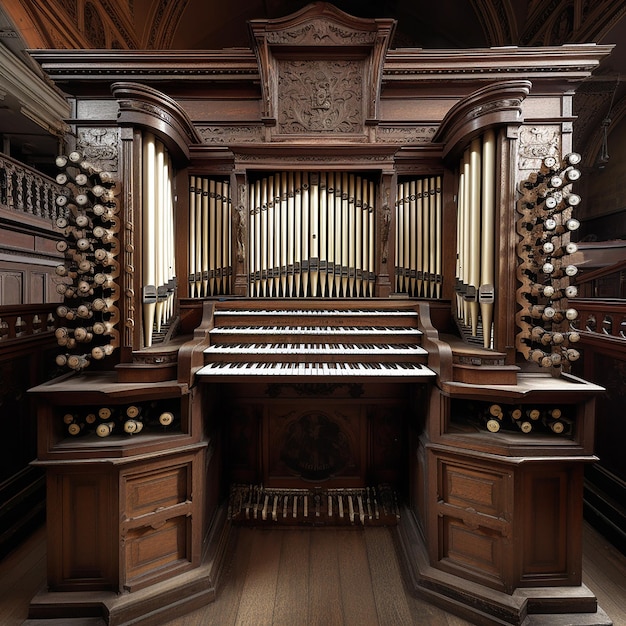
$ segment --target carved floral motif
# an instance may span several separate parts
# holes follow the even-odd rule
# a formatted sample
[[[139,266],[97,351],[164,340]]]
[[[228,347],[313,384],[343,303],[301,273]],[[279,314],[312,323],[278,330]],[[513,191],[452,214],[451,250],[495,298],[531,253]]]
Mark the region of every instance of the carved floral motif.
[[[326,45],[330,44],[349,45],[356,45],[373,44],[376,39],[376,31],[357,31],[328,22],[319,21],[295,28],[276,32],[268,32],[266,36],[267,41],[271,44]]]
[[[284,61],[279,64],[279,105],[278,117],[280,132],[287,133],[320,132],[347,133],[360,133],[363,127],[362,64],[352,61]]]
[[[196,128],[204,143],[211,144],[251,143],[258,142],[262,142],[264,138],[263,126],[250,126],[203,126]]]

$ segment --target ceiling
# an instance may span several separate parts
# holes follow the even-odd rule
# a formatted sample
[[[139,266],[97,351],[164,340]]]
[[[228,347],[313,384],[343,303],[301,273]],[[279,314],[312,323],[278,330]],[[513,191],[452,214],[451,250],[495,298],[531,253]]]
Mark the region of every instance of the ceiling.
[[[502,46],[560,45],[566,43],[616,44],[613,52],[590,79],[578,90],[573,106],[578,119],[575,125],[575,148],[580,151],[599,149],[603,120],[609,129],[615,127],[626,110],[626,2],[621,0],[379,0],[335,0],[334,6],[352,15],[368,18],[393,17],[397,23],[391,47],[447,48],[451,49]],[[212,0],[12,0],[0,3],[0,43],[27,64],[34,65],[25,51],[30,48],[89,48],[178,50],[250,47],[248,20],[285,17],[310,3],[305,0],[239,0],[230,3]],[[9,94],[0,94],[0,133],[11,142],[12,155],[35,167],[57,151],[57,141],[28,118],[22,119]]]

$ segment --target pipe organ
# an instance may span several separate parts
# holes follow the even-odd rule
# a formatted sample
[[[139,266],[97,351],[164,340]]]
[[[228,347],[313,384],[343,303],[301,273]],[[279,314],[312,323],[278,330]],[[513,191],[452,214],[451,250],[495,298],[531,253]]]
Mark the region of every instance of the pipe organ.
[[[69,251],[59,278],[63,289],[107,290],[112,297],[64,306],[77,320],[71,339],[111,337],[116,349],[77,373],[72,370],[30,391],[37,409],[39,440],[36,463],[46,468],[49,536],[47,589],[32,599],[31,616],[99,616],[112,624],[148,624],[213,600],[238,524],[358,525],[389,524],[411,585],[425,598],[480,623],[520,624],[539,612],[543,621],[605,623],[581,577],[583,467],[593,461],[594,403],[602,389],[553,366],[557,355],[574,358],[576,325],[567,302],[577,196],[569,187],[579,170],[560,156],[573,154],[571,94],[609,52],[611,47],[503,48],[465,52],[389,48],[395,21],[354,18],[325,3],[314,3],[290,17],[251,21],[252,48],[186,55],[127,51],[33,51],[34,58],[74,102],[68,149],[84,154],[98,172],[111,171],[117,181],[111,205],[93,200],[72,168],[65,183],[73,192],[58,196],[71,224],[60,224],[59,247]],[[564,318],[556,329],[550,308]]]

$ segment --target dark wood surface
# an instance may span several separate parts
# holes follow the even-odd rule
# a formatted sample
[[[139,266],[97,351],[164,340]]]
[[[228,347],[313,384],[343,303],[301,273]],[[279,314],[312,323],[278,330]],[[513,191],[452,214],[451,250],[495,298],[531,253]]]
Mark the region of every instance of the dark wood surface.
[[[337,529],[299,530],[266,530],[244,529],[239,531],[227,574],[216,601],[205,607],[166,623],[161,626],[261,625],[298,624],[333,626],[353,624],[372,626],[378,625],[465,626],[469,623],[406,593],[389,530],[382,528],[372,528],[362,531]],[[21,626],[27,618],[30,599],[45,582],[46,537],[45,528],[41,528],[0,562],[0,623],[4,626]],[[583,580],[597,596],[600,604],[616,626],[626,626],[626,558],[586,523],[584,533]],[[79,626],[95,626],[96,621],[85,621]]]

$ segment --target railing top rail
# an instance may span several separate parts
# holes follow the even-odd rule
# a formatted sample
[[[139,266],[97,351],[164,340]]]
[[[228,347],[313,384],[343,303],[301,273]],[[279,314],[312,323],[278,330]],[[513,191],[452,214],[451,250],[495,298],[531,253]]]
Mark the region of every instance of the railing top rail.
[[[0,153],[0,164],[10,163],[16,167],[16,168],[21,169],[48,181],[55,186],[62,188],[56,182],[56,180],[48,175],[8,155]]]
[[[584,273],[577,278],[576,283],[579,285],[587,283],[592,281],[621,271],[626,270],[626,258],[614,264],[588,272]]]
[[[58,303],[36,303],[32,304],[0,305],[0,317],[5,316],[26,315],[44,312],[47,313],[53,313],[58,305]]]

